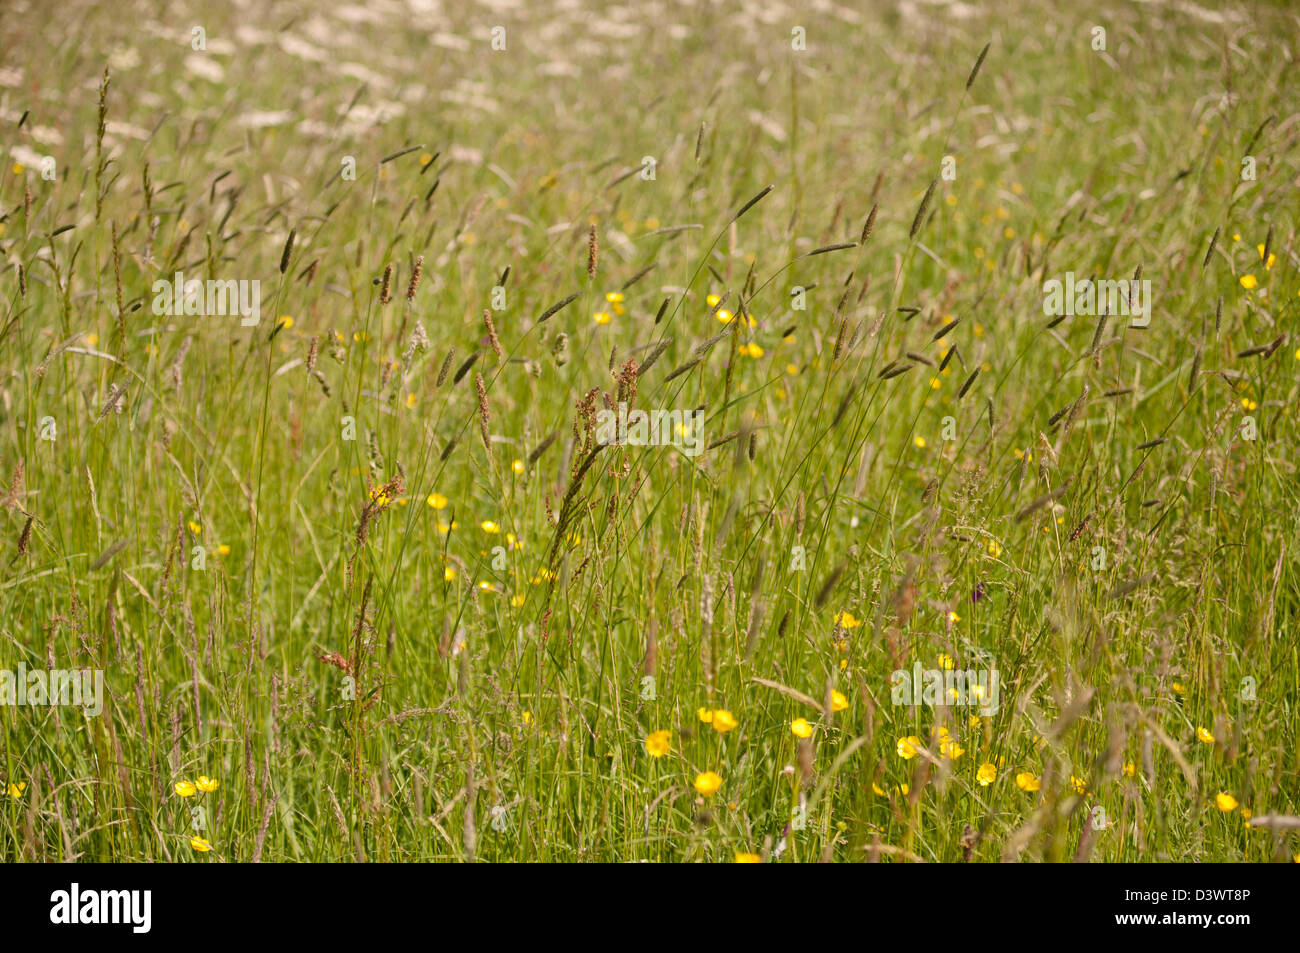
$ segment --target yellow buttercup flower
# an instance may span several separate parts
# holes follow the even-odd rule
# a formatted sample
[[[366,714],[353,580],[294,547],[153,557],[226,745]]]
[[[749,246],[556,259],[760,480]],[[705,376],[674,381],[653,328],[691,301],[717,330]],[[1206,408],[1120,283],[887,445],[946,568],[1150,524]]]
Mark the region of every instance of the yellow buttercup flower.
[[[1232,795],[1225,792],[1221,792],[1215,796],[1215,802],[1218,809],[1222,812],[1226,813],[1235,810],[1238,806],[1238,802]]]
[[[1214,735],[1206,728],[1198,726],[1196,730],[1196,735],[1199,741],[1203,743],[1214,743],[1216,739]]]
[[[981,786],[986,786],[992,783],[996,779],[997,773],[997,769],[994,764],[987,762],[979,766],[976,775],[976,779]]]
[[[649,755],[655,758],[663,757],[669,753],[671,736],[669,730],[658,730],[649,734],[645,740],[645,746]]]
[[[6,790],[8,795],[12,798],[17,798],[21,796],[27,786],[26,782],[20,782],[14,783],[10,782],[7,786]]]
[[[861,625],[861,621],[853,616],[849,611],[842,611],[836,615],[834,622],[847,630],[856,628]]]
[[[429,495],[426,501],[428,505],[436,510],[444,509],[448,504],[448,498],[439,493],[435,492]]]
[[[594,318],[595,323],[599,325],[606,325],[612,321],[612,315],[608,312],[603,311],[595,313]]]
[[[500,527],[496,522],[489,520],[485,520],[480,523],[480,526],[483,531],[488,534],[496,534],[500,532]]]
[[[710,797],[717,793],[722,786],[723,780],[719,775],[712,771],[707,771],[697,775],[694,782],[694,788],[701,795],[705,797]]]
[[[190,842],[191,847],[196,851],[201,852],[209,852],[212,848],[211,843],[200,837],[191,837]]]
[[[1127,762],[1123,764],[1122,772],[1125,777],[1134,778],[1136,774],[1136,767],[1134,762]]]
[[[1016,775],[1015,780],[1018,787],[1023,791],[1028,793],[1040,790],[1041,786],[1041,780],[1036,777],[1030,772],[1021,772]]]
[[[201,524],[192,520],[188,521],[187,525],[191,533],[195,535],[200,535],[202,531]]]
[[[791,732],[796,736],[802,739],[808,739],[813,733],[813,729],[810,723],[804,718],[800,717],[792,720],[790,727]]]
[[[1248,290],[1254,289],[1257,285],[1257,280],[1254,275],[1250,274],[1241,275],[1240,282],[1241,286]]]
[[[842,693],[837,690],[832,690],[831,704],[832,710],[836,712],[841,711],[847,708],[849,704],[847,697]]]
[[[738,721],[730,711],[725,709],[720,709],[713,712],[711,723],[715,731],[724,734],[738,727]]]
[[[1086,781],[1071,774],[1070,779],[1071,786],[1076,793],[1082,795],[1087,794],[1087,788]]]
[[[522,475],[525,471],[525,466],[523,461],[519,459],[514,459],[511,464],[512,470],[516,475]]]
[[[218,789],[219,785],[219,781],[215,779],[211,779],[205,776],[200,776],[195,783],[198,790],[209,793]]]
[[[941,754],[953,760],[957,760],[965,753],[965,749],[955,741],[950,738],[945,737],[939,744],[939,750]]]
[[[919,738],[915,736],[907,736],[898,740],[896,749],[899,756],[907,760],[915,757],[921,744]]]
[[[193,783],[187,780],[183,780],[174,784],[174,789],[176,794],[182,797],[190,797],[194,795],[197,789]]]
[[[952,670],[955,664],[953,658],[948,653],[940,653],[937,657],[937,663],[941,669],[948,670]]]
[[[757,854],[746,852],[736,851],[734,854],[734,863],[761,863],[761,857]]]
[[[711,723],[714,715],[713,710],[703,707],[699,707],[696,712],[698,720],[703,723]]]

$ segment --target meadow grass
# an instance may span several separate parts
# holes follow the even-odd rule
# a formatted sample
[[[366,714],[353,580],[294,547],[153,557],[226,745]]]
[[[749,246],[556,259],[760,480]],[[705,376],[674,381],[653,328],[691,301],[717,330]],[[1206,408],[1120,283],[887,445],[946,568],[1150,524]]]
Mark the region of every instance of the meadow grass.
[[[4,253],[0,404],[0,668],[102,670],[104,709],[0,705],[0,858],[32,861],[1111,861],[1300,859],[1298,737],[1296,412],[1300,389],[1296,15],[1283,4],[968,4],[600,3],[119,3],[8,4],[0,14],[0,245]],[[1044,315],[1044,285],[1066,274],[1151,281],[1151,320]],[[600,445],[596,415],[618,405],[702,414],[696,455],[678,446]],[[156,313],[154,283],[185,278],[260,282],[260,319]],[[921,668],[999,674],[997,707],[896,704],[891,672]]]

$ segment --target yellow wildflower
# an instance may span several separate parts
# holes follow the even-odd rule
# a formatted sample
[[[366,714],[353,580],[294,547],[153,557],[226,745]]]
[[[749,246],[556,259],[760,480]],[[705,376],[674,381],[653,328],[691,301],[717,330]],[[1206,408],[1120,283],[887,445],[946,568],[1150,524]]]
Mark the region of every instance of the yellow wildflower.
[[[897,752],[899,756],[907,760],[915,757],[921,744],[919,738],[915,736],[907,736],[898,740],[897,745]]]
[[[721,709],[714,711],[711,723],[715,731],[724,734],[738,727],[738,721],[730,711],[725,709]]]
[[[716,773],[712,771],[707,771],[697,775],[694,782],[694,788],[701,795],[705,797],[710,797],[717,793],[721,787],[723,782],[722,778]]]
[[[663,757],[669,753],[671,736],[669,730],[658,730],[649,734],[645,740],[645,746],[648,753],[651,757],[658,758]]]

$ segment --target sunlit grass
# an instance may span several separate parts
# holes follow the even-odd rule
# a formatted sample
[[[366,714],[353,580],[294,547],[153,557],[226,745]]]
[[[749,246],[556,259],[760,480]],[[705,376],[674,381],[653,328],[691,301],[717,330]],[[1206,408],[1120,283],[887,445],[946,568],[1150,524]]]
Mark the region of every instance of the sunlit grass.
[[[449,21],[405,4],[168,7],[72,4],[58,29],[21,5],[0,14],[9,53],[0,75],[0,244],[5,258],[0,397],[0,669],[102,669],[105,710],[0,705],[0,854],[5,860],[986,861],[1291,860],[1300,840],[1266,820],[1297,811],[1296,515],[1297,299],[1295,19],[1278,8],[1148,4],[1075,12],[1026,0],[962,18],[957,5],[856,12],[746,6],[455,6]],[[1044,315],[1044,282],[1072,274],[1122,280],[1151,281],[1151,322]],[[260,282],[260,319],[156,313],[154,282],[187,279]],[[897,703],[896,671],[998,672],[996,706]],[[596,420],[619,405],[674,412],[668,446],[600,446]]]

